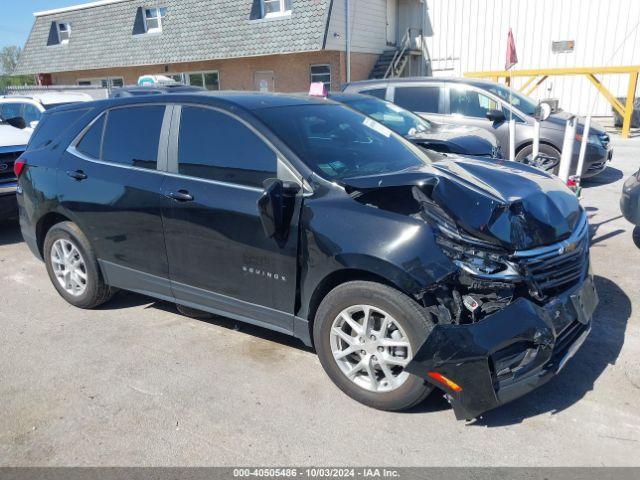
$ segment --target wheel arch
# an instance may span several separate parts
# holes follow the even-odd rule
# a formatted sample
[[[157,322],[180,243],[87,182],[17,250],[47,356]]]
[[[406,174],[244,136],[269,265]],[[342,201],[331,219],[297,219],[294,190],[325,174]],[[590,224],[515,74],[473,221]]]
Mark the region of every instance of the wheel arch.
[[[69,217],[57,211],[49,212],[41,217],[37,223],[36,228],[36,240],[39,253],[44,259],[44,242],[47,234],[54,225],[67,221],[72,221]]]
[[[526,140],[520,144],[516,147],[516,155],[522,150],[527,147],[533,145],[533,142],[530,140]],[[543,144],[551,147],[558,151],[561,154],[561,150],[556,147],[552,142],[546,139],[540,139],[540,144]]]
[[[393,280],[379,272],[375,272],[366,269],[354,267],[347,267],[331,272],[319,281],[310,297],[306,314],[310,338],[313,342],[313,328],[317,311],[322,301],[330,291],[343,284],[354,281],[370,281],[388,286],[416,300],[416,298],[411,291],[418,286],[412,285],[413,288],[407,289],[407,284],[404,289],[397,281]]]

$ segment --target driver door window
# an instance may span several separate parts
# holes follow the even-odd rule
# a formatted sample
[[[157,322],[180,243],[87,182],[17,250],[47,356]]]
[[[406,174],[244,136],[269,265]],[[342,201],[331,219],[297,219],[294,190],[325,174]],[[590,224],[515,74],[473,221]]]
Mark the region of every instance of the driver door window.
[[[264,180],[277,176],[277,155],[260,138],[241,122],[219,111],[197,107],[183,107],[182,112],[178,148],[178,166],[180,174],[188,176],[261,188]]]
[[[487,111],[500,108],[499,103],[485,95],[474,90],[461,88],[450,88],[450,113],[453,115],[461,115],[466,117],[479,118],[486,118]]]

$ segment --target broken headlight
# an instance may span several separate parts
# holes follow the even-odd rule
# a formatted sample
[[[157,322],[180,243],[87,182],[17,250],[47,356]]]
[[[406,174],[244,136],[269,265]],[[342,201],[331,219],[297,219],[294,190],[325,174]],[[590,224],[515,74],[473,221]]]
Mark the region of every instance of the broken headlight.
[[[483,249],[471,244],[461,244],[439,235],[436,235],[436,241],[445,255],[446,255],[459,267],[466,272],[476,277],[498,280],[515,280],[520,278],[520,274],[514,264],[507,260],[503,255]]]

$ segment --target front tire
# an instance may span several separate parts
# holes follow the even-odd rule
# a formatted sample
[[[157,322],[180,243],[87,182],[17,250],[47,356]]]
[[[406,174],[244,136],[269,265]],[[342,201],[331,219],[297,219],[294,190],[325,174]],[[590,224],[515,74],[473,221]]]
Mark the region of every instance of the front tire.
[[[327,295],[320,305],[315,318],[313,335],[317,353],[324,369],[335,384],[345,393],[361,403],[381,410],[398,411],[410,408],[424,400],[433,389],[431,385],[404,370],[433,328],[434,324],[429,314],[410,298],[391,287],[373,282],[354,281],[338,286]]]
[[[108,301],[114,295],[114,290],[105,283],[93,250],[86,237],[76,224],[67,221],[54,225],[47,233],[44,244],[43,254],[48,274],[52,283],[60,295],[69,303],[79,308],[88,309],[94,308]]]
[[[539,154],[553,159],[556,162],[551,162],[551,168],[544,168],[544,165],[541,169],[556,176],[559,172],[559,163],[561,156],[561,152],[549,145],[540,143],[539,148]],[[531,164],[533,151],[533,145],[525,145],[516,155],[515,160],[520,163]]]

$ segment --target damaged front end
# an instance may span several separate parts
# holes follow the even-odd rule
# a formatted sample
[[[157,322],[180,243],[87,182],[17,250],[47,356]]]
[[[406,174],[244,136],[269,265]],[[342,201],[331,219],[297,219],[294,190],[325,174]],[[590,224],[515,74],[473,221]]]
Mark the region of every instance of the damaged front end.
[[[388,187],[384,201],[380,195],[377,207],[398,210],[396,205],[384,204],[401,191],[405,193],[404,212],[431,225],[436,244],[453,265],[449,275],[424,289],[419,299],[437,324],[407,367],[407,371],[443,389],[458,419],[470,419],[535,389],[558,373],[586,339],[591,327],[591,318],[598,302],[589,264],[589,232],[586,215],[572,194],[553,179],[543,174],[509,166],[488,168],[482,162],[469,159],[449,163],[414,176],[410,171],[379,182],[377,187]],[[362,180],[358,186],[364,202],[375,203],[376,197]],[[409,213],[406,200],[409,193],[418,209]]]
[[[557,244],[529,250],[499,253],[495,250],[455,241],[438,230],[438,243],[459,269],[442,283],[424,292],[423,304],[437,319],[437,324],[406,370],[444,389],[458,419],[470,419],[535,389],[558,373],[586,339],[591,327],[591,318],[598,301],[589,267],[588,226],[585,216],[571,238]],[[442,379],[454,382],[457,388]]]

